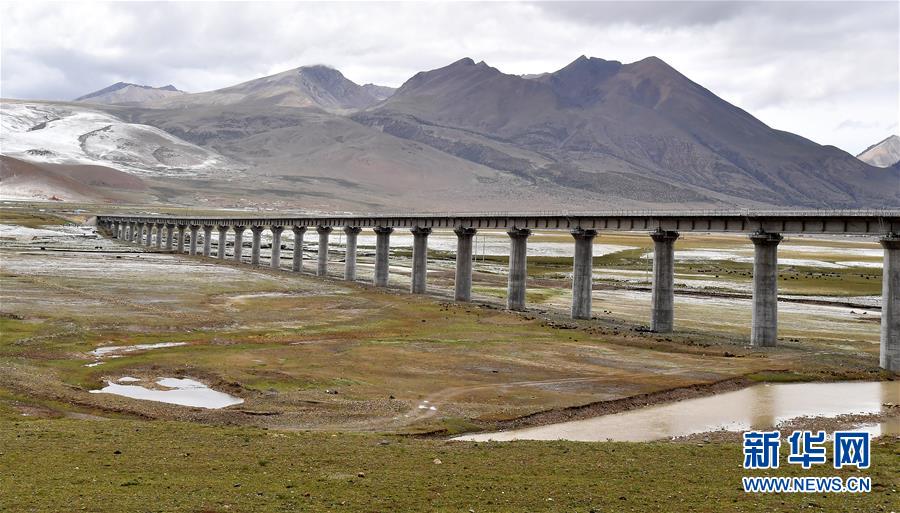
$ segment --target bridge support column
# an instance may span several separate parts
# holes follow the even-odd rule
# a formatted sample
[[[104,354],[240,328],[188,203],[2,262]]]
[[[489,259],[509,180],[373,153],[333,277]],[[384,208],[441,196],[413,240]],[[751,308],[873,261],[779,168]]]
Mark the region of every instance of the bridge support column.
[[[361,228],[354,226],[346,226],[343,230],[346,236],[345,266],[344,275],[344,279],[348,281],[353,281],[356,277],[357,243],[358,234],[361,232]]]
[[[243,233],[246,227],[242,226],[233,226],[234,234],[234,239],[233,258],[235,262],[240,263],[241,261],[243,245]]]
[[[652,331],[663,333],[672,332],[674,323],[674,244],[679,236],[679,232],[658,230],[649,234],[654,242],[651,326]]]
[[[119,234],[119,230],[120,226],[118,222],[113,222],[110,226],[111,237],[115,239],[118,239],[120,235]]]
[[[192,225],[189,227],[190,231],[189,252],[190,255],[197,255],[197,241],[199,229],[200,227],[197,225]]]
[[[759,232],[749,236],[755,248],[753,271],[753,289],[752,293],[753,301],[751,337],[751,345],[758,347],[771,347],[776,345],[777,339],[777,247],[783,238],[780,234]]]
[[[166,224],[166,248],[165,246],[166,251],[173,251],[173,242],[175,226],[174,224]]]
[[[298,226],[293,226],[292,229],[294,236],[294,240],[292,268],[292,272],[301,272],[303,265],[303,241],[306,227]]]
[[[531,235],[531,230],[525,229],[512,228],[507,232],[510,238],[510,247],[509,266],[507,307],[509,310],[520,311],[525,309],[527,269],[527,238]]]
[[[155,223],[156,233],[155,245],[156,249],[161,249],[162,245],[163,235],[163,231],[164,225],[160,223]]]
[[[575,240],[575,249],[573,263],[573,297],[571,311],[571,318],[576,319],[590,319],[592,307],[593,246],[593,241],[597,234],[597,230],[577,228],[570,232]]]
[[[185,241],[187,225],[178,225],[177,227],[178,233],[177,231],[176,247],[177,253],[181,254],[185,252]]]
[[[411,293],[416,294],[425,294],[427,286],[427,243],[428,237],[432,232],[431,228],[418,226],[410,230],[414,238],[413,245],[411,283]]]
[[[153,223],[146,223],[145,225],[146,229],[145,240],[145,246],[149,247],[152,245],[152,241]]]
[[[132,234],[133,227],[133,223],[125,223],[124,232],[124,240],[129,241],[130,243]]]
[[[208,258],[211,254],[211,241],[213,226],[211,225],[204,225],[203,228],[204,235],[203,238],[203,256]]]
[[[271,260],[270,264],[273,269],[280,269],[281,234],[284,228],[281,226],[271,226],[270,228],[273,238],[271,252]]]
[[[264,226],[260,226],[252,225],[250,228],[252,236],[251,255],[251,265],[260,265],[261,240],[261,234],[265,228]]]
[[[376,234],[376,246],[375,263],[374,284],[378,287],[387,287],[389,278],[389,247],[390,235],[394,229],[390,227],[376,227],[374,230]]]
[[[881,328],[880,351],[880,366],[885,369],[900,374],[900,235],[892,234],[879,240],[884,249]]]
[[[475,228],[467,228],[460,226],[453,230],[458,239],[457,244],[455,286],[455,301],[467,302],[471,300],[472,278],[472,260],[473,238],[477,231]]]
[[[317,276],[327,276],[328,256],[329,235],[334,229],[329,226],[318,226],[316,230],[319,236],[317,260]]]
[[[230,227],[226,225],[218,225],[218,243],[216,256],[218,260],[222,260],[226,257],[227,239],[227,233]]]

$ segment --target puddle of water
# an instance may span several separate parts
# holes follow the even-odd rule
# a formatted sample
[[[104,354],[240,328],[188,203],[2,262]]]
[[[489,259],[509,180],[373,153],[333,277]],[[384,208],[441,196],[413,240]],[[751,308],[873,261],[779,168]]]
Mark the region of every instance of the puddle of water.
[[[187,345],[187,342],[163,342],[165,343],[147,344],[140,344],[128,346],[108,346],[100,347],[94,350],[90,351],[90,354],[96,357],[103,357],[138,351],[181,346]]]
[[[112,382],[107,382],[107,386],[99,390],[92,390],[91,393],[106,393],[131,398],[172,404],[210,409],[216,409],[243,403],[244,400],[225,393],[213,390],[202,383],[191,379],[167,378],[160,378],[155,382],[167,390],[150,389],[137,385],[123,385]],[[125,377],[117,381],[129,381],[137,379]]]
[[[751,429],[769,429],[782,422],[801,417],[835,417],[846,414],[871,414],[881,412],[883,403],[900,403],[900,386],[895,382],[845,382],[838,383],[761,384],[736,391],[673,403],[647,407],[631,411],[588,419],[502,432],[462,436],[453,440],[481,441],[540,440],[604,441],[625,441],[644,442],[719,430],[740,431]],[[870,426],[866,429],[879,434],[900,433],[897,422],[891,421]]]

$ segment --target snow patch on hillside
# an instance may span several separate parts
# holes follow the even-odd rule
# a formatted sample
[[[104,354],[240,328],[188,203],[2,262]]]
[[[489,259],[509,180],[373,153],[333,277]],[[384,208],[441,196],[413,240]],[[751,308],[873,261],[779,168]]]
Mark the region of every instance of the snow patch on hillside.
[[[0,107],[0,153],[31,162],[62,164],[80,164],[105,166],[142,176],[199,177],[220,177],[236,167],[226,157],[178,138],[162,130],[147,125],[128,123],[112,115],[88,108],[35,102],[4,101]]]

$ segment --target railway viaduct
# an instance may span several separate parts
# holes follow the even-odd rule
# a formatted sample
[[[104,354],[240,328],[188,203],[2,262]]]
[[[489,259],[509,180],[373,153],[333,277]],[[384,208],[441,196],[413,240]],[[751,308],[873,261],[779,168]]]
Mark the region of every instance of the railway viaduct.
[[[213,230],[218,232],[215,257],[225,259],[228,231],[234,232],[233,259],[241,263],[246,229],[252,234],[250,264],[260,265],[261,233],[270,229],[273,241],[270,266],[281,269],[281,233],[289,228],[294,235],[292,270],[299,273],[303,268],[302,241],[307,230],[314,228],[318,236],[317,275],[324,276],[327,272],[329,237],[335,228],[345,232],[345,280],[356,280],[356,240],[362,229],[372,229],[376,235],[374,286],[384,287],[388,284],[390,235],[397,229],[410,230],[413,236],[411,293],[424,294],[427,290],[426,275],[429,234],[435,229],[453,230],[458,237],[455,282],[455,300],[471,300],[473,237],[479,230],[505,230],[510,237],[507,300],[509,310],[525,310],[527,242],[533,230],[570,231],[574,245],[572,318],[591,319],[593,239],[602,231],[646,231],[654,242],[651,329],[660,333],[673,330],[674,292],[674,244],[681,232],[746,232],[755,249],[753,268],[751,345],[763,347],[777,344],[777,248],[784,234],[851,234],[877,237],[884,249],[880,359],[883,368],[900,373],[900,210],[828,211],[616,211],[592,213],[454,213],[277,217],[193,217],[130,215],[98,215],[98,228],[115,238],[180,253],[186,252],[212,257]]]

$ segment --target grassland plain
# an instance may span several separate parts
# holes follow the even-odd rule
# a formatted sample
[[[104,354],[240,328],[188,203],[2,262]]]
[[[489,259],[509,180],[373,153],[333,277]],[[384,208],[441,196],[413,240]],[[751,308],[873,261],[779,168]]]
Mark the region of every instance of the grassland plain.
[[[573,322],[552,305],[566,279],[544,276],[563,264],[536,258],[531,267],[538,310],[519,315],[500,310],[496,300],[462,306],[439,299],[448,273],[438,270],[433,279],[439,297],[414,297],[396,291],[191,257],[146,252],[140,248],[93,237],[90,233],[29,241],[0,241],[0,428],[0,507],[15,511],[276,511],[345,509],[349,511],[441,510],[512,511],[532,510],[795,511],[812,503],[830,510],[877,510],[897,502],[898,446],[896,439],[882,439],[875,447],[874,492],[868,495],[747,497],[740,490],[740,447],[735,444],[597,444],[524,442],[492,444],[445,442],[436,435],[501,427],[525,415],[643,395],[645,401],[665,400],[673,387],[700,393],[713,384],[755,380],[882,379],[871,342],[852,331],[840,335],[842,345],[814,335],[785,341],[773,350],[744,348],[739,332],[686,329],[668,337],[645,333],[626,317],[605,314],[590,322]],[[220,410],[181,407],[88,392],[125,375],[150,380],[163,376],[192,377],[245,400],[244,404]],[[37,228],[50,225],[74,231],[86,215],[0,208],[0,223]],[[89,354],[97,347],[180,341],[186,345],[105,358]],[[502,276],[480,272],[477,285],[487,291],[502,287]],[[635,256],[626,254],[597,264],[626,266]],[[878,324],[850,321],[876,333]],[[839,290],[840,279],[816,292]]]

